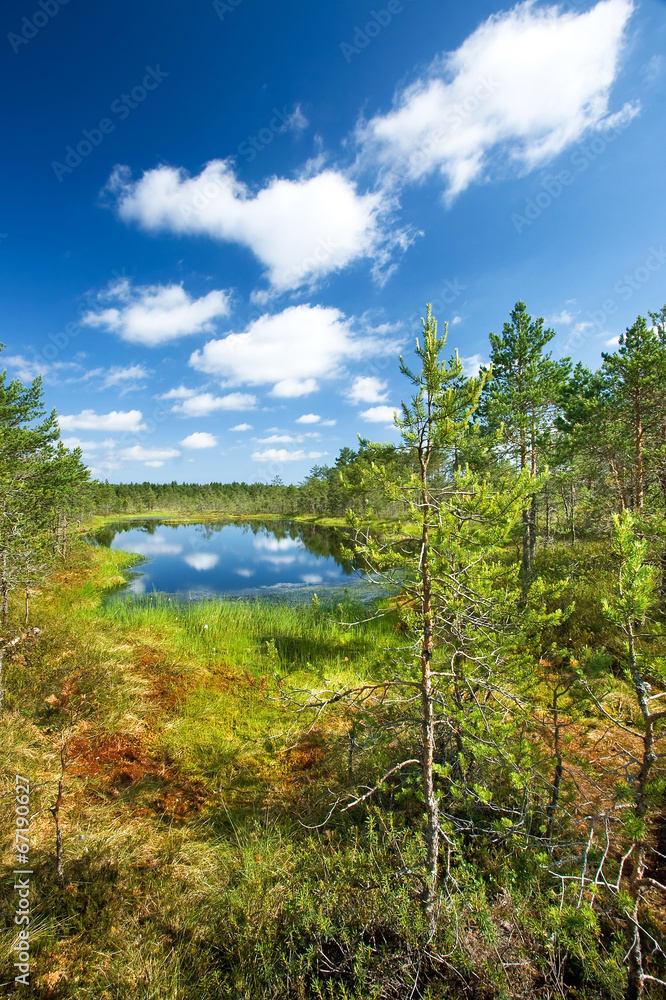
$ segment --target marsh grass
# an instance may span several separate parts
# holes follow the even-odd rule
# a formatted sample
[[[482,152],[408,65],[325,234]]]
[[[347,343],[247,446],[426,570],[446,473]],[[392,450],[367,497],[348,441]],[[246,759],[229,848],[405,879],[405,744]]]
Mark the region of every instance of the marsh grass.
[[[35,600],[32,631],[5,664],[6,693],[0,754],[3,894],[0,900],[2,983],[10,984],[14,928],[12,841],[14,773],[28,772],[33,787],[31,853],[34,886],[31,984],[21,995],[46,1000],[352,1000],[534,997],[543,1000],[563,995],[552,971],[558,963],[570,974],[571,997],[613,999],[622,995],[619,935],[598,925],[597,916],[558,905],[538,856],[504,853],[489,843],[455,846],[436,939],[428,942],[419,907],[420,805],[416,795],[396,805],[387,794],[315,831],[302,826],[322,820],[333,789],[345,782],[348,719],[332,712],[318,721],[295,715],[284,691],[329,687],[387,675],[404,655],[396,612],[352,629],[339,623],[368,617],[368,605],[280,604],[265,601],[211,600],[184,604],[157,596],[107,601],[137,560],[121,552],[81,544]],[[55,879],[53,806],[63,739],[67,748],[63,806],[64,882]],[[379,760],[372,750],[360,761],[356,782],[375,781]],[[543,554],[552,577],[564,570],[567,553],[556,550]],[[588,585],[585,567],[571,585],[580,596]],[[609,586],[601,569],[593,585]],[[21,632],[19,601],[14,626]]]

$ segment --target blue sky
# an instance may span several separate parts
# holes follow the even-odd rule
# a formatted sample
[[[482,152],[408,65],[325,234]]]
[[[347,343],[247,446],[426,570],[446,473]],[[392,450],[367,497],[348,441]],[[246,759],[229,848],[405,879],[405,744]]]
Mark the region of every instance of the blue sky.
[[[3,136],[0,254],[2,360],[12,375],[25,379],[44,374],[46,403],[58,409],[64,441],[81,446],[94,475],[114,481],[302,480],[313,464],[332,463],[342,445],[355,445],[358,433],[377,441],[396,439],[390,416],[407,390],[396,367],[399,352],[410,353],[428,300],[471,371],[487,357],[489,330],[499,331],[518,298],[557,331],[552,350],[595,365],[635,316],[666,302],[666,218],[664,194],[666,79],[666,3],[662,0],[534,1],[505,7],[478,0],[401,0],[269,3],[264,0],[204,0],[86,5],[80,0],[7,0],[0,11]]]

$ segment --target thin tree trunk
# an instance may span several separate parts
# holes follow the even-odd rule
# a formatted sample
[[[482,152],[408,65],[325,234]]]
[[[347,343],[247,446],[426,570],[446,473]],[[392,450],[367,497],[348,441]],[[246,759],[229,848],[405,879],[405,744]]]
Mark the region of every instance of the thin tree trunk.
[[[421,568],[423,592],[422,602],[423,634],[421,658],[422,728],[423,749],[422,768],[422,778],[427,820],[426,825],[426,881],[422,899],[430,933],[434,933],[436,927],[437,873],[439,846],[439,809],[434,786],[435,720],[431,665],[433,644],[432,588],[431,584],[429,546],[428,501],[427,490],[423,490],[424,515],[421,556],[422,564]]]
[[[643,443],[644,431],[642,417],[641,401],[639,396],[635,401],[634,411],[635,427],[634,425],[635,443],[635,510],[641,510],[644,504],[645,488],[644,451]]]
[[[522,515],[523,529],[522,558],[522,570],[525,583],[531,574],[532,563],[531,556],[532,552],[531,533],[531,516],[530,507],[526,507],[523,511]]]
[[[554,739],[554,751],[556,764],[552,786],[551,799],[546,810],[547,822],[546,836],[549,842],[552,838],[555,813],[559,804],[560,789],[563,772],[563,759],[561,745],[561,727],[559,719],[559,707],[558,703],[560,692],[559,687],[555,687],[553,691],[552,711],[553,715]]]
[[[651,770],[657,759],[654,747],[654,725],[649,708],[644,680],[638,668],[635,645],[635,638],[632,624],[628,622],[630,669],[645,728],[643,740],[643,757],[636,781],[634,815],[644,824],[648,809],[648,786]],[[633,902],[632,921],[633,938],[631,948],[628,955],[628,986],[625,1000],[637,1000],[643,995],[645,983],[639,922],[639,908],[642,900],[643,882],[646,865],[647,844],[643,835],[634,845],[633,866],[629,882],[629,894]]]
[[[544,548],[548,547],[551,541],[551,509],[549,488],[546,486],[545,495],[545,531]]]
[[[56,800],[53,807],[50,810],[55,820],[56,836],[56,872],[59,882],[62,884],[64,880],[63,861],[63,848],[62,831],[60,823],[60,811],[63,800],[63,786],[65,770],[65,759],[66,751],[64,731],[62,737],[60,758],[61,760],[61,769],[58,784],[58,791]]]

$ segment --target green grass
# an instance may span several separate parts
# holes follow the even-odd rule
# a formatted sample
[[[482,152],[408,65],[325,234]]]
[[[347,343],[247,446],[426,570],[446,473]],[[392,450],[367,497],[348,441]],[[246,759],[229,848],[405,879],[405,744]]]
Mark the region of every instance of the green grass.
[[[32,780],[31,862],[35,887],[32,986],[21,995],[46,1000],[350,1000],[414,997],[430,1000],[570,997],[579,1000],[619,1000],[623,986],[621,935],[589,910],[560,904],[546,873],[548,859],[518,848],[513,853],[488,842],[453,842],[451,870],[436,939],[427,943],[418,900],[422,804],[411,792],[396,805],[388,792],[317,830],[304,828],[325,818],[333,794],[346,786],[347,719],[336,709],[314,722],[312,715],[298,716],[284,693],[329,688],[390,674],[403,654],[395,613],[352,629],[339,623],[368,617],[368,605],[299,605],[218,599],[184,604],[157,596],[123,600],[112,595],[137,558],[111,549],[80,545],[34,602],[32,632],[5,663],[5,699],[0,747],[3,897],[0,901],[2,982],[9,982],[14,941],[11,838],[13,774],[26,771]],[[571,625],[574,647],[609,645],[604,623],[594,617],[595,600],[611,588],[610,563],[603,547],[579,545],[574,555],[564,543],[539,556],[540,566],[552,579],[569,578],[567,597],[579,601],[585,616]],[[64,885],[55,879],[53,816],[62,738],[70,749],[63,781]],[[373,783],[382,757],[371,748],[354,774],[358,784]],[[554,967],[565,969],[555,987]],[[507,966],[498,970],[498,949]]]

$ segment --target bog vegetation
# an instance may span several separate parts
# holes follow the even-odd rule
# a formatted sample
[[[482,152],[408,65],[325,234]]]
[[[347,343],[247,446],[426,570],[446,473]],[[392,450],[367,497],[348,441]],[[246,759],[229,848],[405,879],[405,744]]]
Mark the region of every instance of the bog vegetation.
[[[666,653],[663,634],[666,576],[666,309],[638,318],[594,372],[548,353],[553,334],[519,302],[490,344],[491,365],[470,378],[428,309],[412,361],[400,359],[406,390],[398,446],[360,440],[357,451],[344,447],[333,467],[315,467],[302,484],[115,485],[90,481],[79,452],[61,446],[55,413],[43,412],[41,385],[0,379],[0,665],[3,864],[1,978],[7,992],[46,999],[340,998],[633,998],[666,996],[666,766]],[[135,557],[84,542],[83,530],[119,513],[263,515],[338,520],[352,530],[357,557],[390,584],[381,602],[329,604],[321,594],[305,606],[222,599],[183,604],[160,596],[105,603],[104,593],[121,584]],[[14,873],[28,855],[30,867],[29,925],[16,923],[20,899]],[[29,786],[29,808],[17,807],[16,774]],[[29,978],[14,982],[29,951]]]

